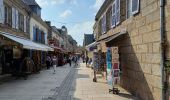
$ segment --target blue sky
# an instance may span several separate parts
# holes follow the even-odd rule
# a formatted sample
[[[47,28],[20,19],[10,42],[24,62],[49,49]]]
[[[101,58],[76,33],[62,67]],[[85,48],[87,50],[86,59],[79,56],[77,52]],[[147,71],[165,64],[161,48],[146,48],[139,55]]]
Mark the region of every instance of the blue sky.
[[[93,32],[94,19],[95,15],[100,7],[103,3],[104,0],[36,0],[38,4],[42,7],[42,19],[51,21],[52,25],[56,26],[57,28],[61,28],[62,25],[65,25],[68,29],[68,34],[72,35],[72,36],[78,43],[78,45],[82,45],[84,36],[84,33],[88,34],[92,34]]]

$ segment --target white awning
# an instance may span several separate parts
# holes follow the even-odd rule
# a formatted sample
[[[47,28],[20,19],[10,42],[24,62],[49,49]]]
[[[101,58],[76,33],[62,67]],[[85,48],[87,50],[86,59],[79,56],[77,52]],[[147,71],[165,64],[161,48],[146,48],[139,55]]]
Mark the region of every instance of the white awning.
[[[1,35],[7,38],[20,44],[24,46],[22,47],[25,49],[37,50],[44,51],[55,51],[53,49],[48,46],[41,44],[36,43],[30,40],[23,37],[16,36],[8,33],[0,32],[0,36]]]

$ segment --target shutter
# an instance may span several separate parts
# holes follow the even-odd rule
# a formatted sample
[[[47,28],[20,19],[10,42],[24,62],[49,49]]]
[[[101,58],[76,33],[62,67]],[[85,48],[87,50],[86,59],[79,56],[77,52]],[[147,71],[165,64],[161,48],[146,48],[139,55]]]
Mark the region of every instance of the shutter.
[[[106,31],[106,13],[104,16],[104,20],[103,18],[104,22],[104,34]]]
[[[112,21],[111,19],[112,23],[111,21],[112,26],[111,24],[112,28],[116,26],[116,11],[115,2],[114,0],[112,7]]]
[[[43,43],[46,44],[47,44],[47,35],[48,34],[44,33],[44,38]]]
[[[117,26],[120,22],[120,0],[116,0],[116,24]]]
[[[15,28],[18,29],[19,29],[19,14],[17,9],[15,13],[16,13],[16,24]]]
[[[104,14],[102,18],[102,33],[103,35],[106,31],[106,14]]]
[[[0,0],[0,23],[4,24],[5,18],[4,19],[5,15],[4,8],[3,1],[4,0]]]
[[[101,31],[103,35],[104,32],[104,16],[102,16],[101,23],[102,30]]]
[[[15,19],[16,21],[15,16],[16,16],[15,13],[15,8],[12,7],[12,28],[15,28],[15,21],[16,23]]]
[[[27,17],[25,15],[24,18],[24,31],[25,33],[27,29],[26,28]]]
[[[132,0],[132,13],[133,15],[139,12],[139,0]]]
[[[33,41],[36,41],[36,29],[37,28],[33,27]]]
[[[39,42],[42,43],[42,42],[41,39],[42,41],[41,36],[41,30],[39,30],[38,37]]]

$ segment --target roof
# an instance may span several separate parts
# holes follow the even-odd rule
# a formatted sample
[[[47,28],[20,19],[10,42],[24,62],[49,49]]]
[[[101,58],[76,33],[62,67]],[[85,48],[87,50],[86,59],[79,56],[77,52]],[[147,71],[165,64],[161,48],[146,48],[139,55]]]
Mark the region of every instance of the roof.
[[[25,2],[26,4],[31,6],[32,5],[39,6],[41,8],[35,0],[23,0],[24,4]]]
[[[56,31],[54,32],[60,33],[56,27],[55,26],[51,26],[53,31]]]
[[[96,20],[98,20],[102,14],[106,9],[108,6],[109,5],[114,1],[112,0],[105,0],[104,2],[98,11],[95,17]]]
[[[92,34],[84,34],[84,41],[83,45],[86,46],[94,42],[94,35]]]

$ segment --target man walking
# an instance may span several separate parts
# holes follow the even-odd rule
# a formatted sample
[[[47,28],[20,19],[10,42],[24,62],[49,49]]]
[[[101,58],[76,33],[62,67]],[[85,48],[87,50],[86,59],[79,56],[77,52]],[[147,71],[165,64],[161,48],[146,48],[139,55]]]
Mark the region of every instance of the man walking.
[[[86,66],[87,68],[87,64],[89,60],[89,57],[87,55],[86,60]]]
[[[52,59],[53,63],[52,61],[53,65],[53,67],[54,73],[54,75],[56,70],[57,64],[57,57],[54,55]]]
[[[68,59],[68,62],[71,68],[71,66],[72,59],[71,55]]]
[[[48,70],[50,67],[51,60],[50,56],[47,56],[46,61],[46,65]]]

